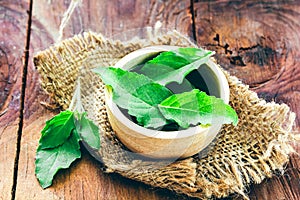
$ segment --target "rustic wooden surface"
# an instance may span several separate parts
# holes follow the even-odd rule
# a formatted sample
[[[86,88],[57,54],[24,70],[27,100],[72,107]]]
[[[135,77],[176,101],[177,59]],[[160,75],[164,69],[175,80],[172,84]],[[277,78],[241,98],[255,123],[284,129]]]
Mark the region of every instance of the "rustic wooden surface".
[[[239,2],[226,0],[213,2],[204,0],[200,1],[180,0],[169,1],[119,0],[83,0],[81,6],[76,8],[64,32],[64,38],[89,30],[102,33],[108,37],[131,29],[154,25],[157,21],[161,21],[164,28],[175,29],[193,38],[200,46],[204,46],[216,51],[219,62],[222,66],[245,82],[262,97],[269,101],[273,100],[279,103],[283,102],[288,104],[295,113],[300,117],[300,108],[297,104],[300,100],[300,67],[298,62],[300,57],[300,1],[249,1]],[[57,41],[59,25],[64,12],[70,4],[70,0],[45,0],[33,1],[32,17],[28,15],[30,7],[26,0],[16,0],[12,1],[0,1],[0,142],[0,199],[125,199],[190,199],[166,190],[154,188],[127,179],[115,174],[105,174],[100,170],[101,166],[84,151],[82,159],[73,164],[70,169],[59,172],[55,179],[53,186],[43,191],[37,181],[34,174],[34,159],[40,133],[45,121],[56,113],[46,109],[39,102],[50,102],[50,98],[44,93],[40,87],[38,74],[32,63],[32,57],[35,52],[45,49]],[[287,167],[286,173],[266,180],[261,184],[252,186],[249,190],[250,199],[300,199],[300,156],[293,154]],[[32,19],[30,40],[28,72],[24,102],[23,117],[19,112],[22,102],[22,75],[25,63],[24,52],[26,40],[29,36],[26,31],[28,18]],[[298,116],[296,122],[295,132],[299,131],[300,120]],[[300,154],[300,145],[294,144],[296,151]]]

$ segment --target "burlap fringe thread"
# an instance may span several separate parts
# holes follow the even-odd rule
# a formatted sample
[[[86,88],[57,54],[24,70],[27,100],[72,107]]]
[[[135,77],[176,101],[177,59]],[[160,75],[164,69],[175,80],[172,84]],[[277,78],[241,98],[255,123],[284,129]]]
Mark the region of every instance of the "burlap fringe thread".
[[[84,79],[82,100],[84,107],[88,112],[90,117],[99,124],[103,133],[101,143],[102,147],[99,152],[95,152],[96,156],[101,156],[108,172],[116,172],[126,177],[137,180],[156,187],[167,188],[176,192],[203,199],[225,197],[231,194],[236,193],[247,199],[246,188],[252,183],[260,183],[267,177],[271,177],[277,170],[282,171],[288,160],[288,154],[295,150],[288,144],[291,140],[290,135],[295,118],[295,114],[291,112],[288,106],[284,104],[279,105],[273,102],[268,103],[258,98],[256,93],[251,91],[235,77],[228,75],[225,71],[230,87],[230,103],[239,114],[239,124],[235,127],[228,125],[224,126],[217,138],[214,148],[202,159],[196,156],[175,162],[164,166],[164,162],[145,161],[131,156],[122,151],[123,146],[114,135],[107,118],[104,102],[103,85],[99,77],[89,77],[95,80],[92,84]],[[90,32],[75,36],[36,54],[34,59],[34,63],[40,74],[42,86],[63,109],[67,109],[73,96],[74,87],[80,68],[93,68],[97,66],[111,66],[128,53],[146,46],[155,45],[162,45],[195,46],[192,41],[175,31],[145,39],[136,38],[131,41],[125,42],[116,41],[107,39],[100,34]],[[153,164],[162,166],[153,168]]]

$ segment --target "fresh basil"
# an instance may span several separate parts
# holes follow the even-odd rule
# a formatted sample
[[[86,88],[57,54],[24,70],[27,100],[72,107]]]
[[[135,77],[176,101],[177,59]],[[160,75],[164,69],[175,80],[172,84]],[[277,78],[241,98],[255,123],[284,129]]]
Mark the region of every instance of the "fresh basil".
[[[205,92],[202,92],[197,89],[195,89],[190,92],[180,93],[182,94],[175,94],[162,101],[158,106],[161,112],[166,119],[173,120],[177,122],[182,128],[187,128],[191,125],[204,124],[212,124],[216,122],[218,123],[222,122],[222,124],[229,123],[237,124],[238,118],[236,112],[229,105],[225,104],[223,100],[215,97],[207,95]]]
[[[147,61],[144,65],[137,67],[136,72],[123,70],[119,68],[107,67],[109,68],[101,67],[92,70],[96,73],[100,75],[105,84],[112,87],[114,102],[120,107],[128,110],[128,114],[136,117],[139,124],[145,127],[151,127],[156,128],[175,122],[183,128],[187,128],[191,125],[204,124],[212,124],[216,122],[225,124],[230,123],[237,124],[238,118],[236,113],[233,108],[223,102],[223,100],[207,94],[191,87],[191,91],[178,94],[172,94],[174,93],[164,86],[172,82],[176,82],[181,86],[186,75],[208,61],[209,57],[215,53],[199,48],[179,48],[173,51],[163,52],[151,60]],[[191,84],[188,82],[184,82],[185,86]]]
[[[79,141],[84,141],[93,148],[98,149],[100,148],[100,141],[99,130],[97,126],[90,120],[86,117],[86,113],[82,113],[74,112],[67,110],[55,116],[47,122],[43,130],[42,129],[42,134],[36,154],[35,166],[36,166],[35,170],[36,176],[39,181],[40,185],[44,188],[49,187],[52,183],[54,177],[58,170],[68,168],[74,160],[81,157]]]
[[[214,52],[205,50],[200,48],[178,48],[177,50],[166,52],[162,52],[156,57],[146,63],[138,72],[147,76],[156,82],[162,85],[166,85],[172,82],[182,83],[185,77],[192,71],[199,68],[203,64],[207,62],[210,56],[214,55]]]
[[[67,111],[62,112],[58,115],[54,117],[46,122],[46,125],[42,131],[42,136],[39,141],[41,148],[45,149],[48,148],[53,148],[58,146],[64,143],[68,138],[75,127],[74,126],[73,112],[67,110]]]
[[[100,147],[99,129],[97,125],[92,121],[86,117],[86,113],[85,112],[81,114],[77,113],[75,115],[75,124],[77,132],[79,136],[82,140],[84,142],[90,147],[94,149],[99,149]]]
[[[117,68],[110,67],[108,68],[100,67],[93,70],[96,73],[100,75],[105,84],[110,85],[113,89],[113,98],[114,102],[124,109],[127,109],[129,114],[136,117],[139,124],[145,127],[150,127],[157,128],[162,126],[166,124],[166,119],[162,115],[159,110],[157,106],[158,104],[168,97],[172,95],[172,92],[164,86],[160,85],[144,75],[131,72]]]
[[[207,62],[209,58],[214,52],[205,50],[200,48],[179,48],[173,51],[163,52],[158,55],[141,66],[133,67],[134,71],[126,71],[119,68],[107,67],[100,67],[93,70],[96,73],[100,75],[105,84],[111,86],[113,93],[113,101],[120,107],[128,110],[128,114],[136,117],[139,124],[145,127],[150,127],[157,128],[175,122],[183,128],[187,128],[191,125],[195,125],[199,124],[203,125],[212,124],[215,122],[226,124],[230,123],[237,124],[238,118],[236,112],[229,105],[224,103],[222,99],[211,96],[192,87],[185,77],[188,74],[192,71],[199,68],[203,64]],[[175,81],[178,86],[185,86],[185,88],[190,88],[191,91],[175,94],[164,85]]]
[[[40,184],[44,189],[50,186],[56,173],[61,169],[65,169],[69,167],[76,159],[81,157],[80,147],[79,142],[79,138],[73,129],[72,133],[68,139],[61,145],[54,148],[50,148],[44,149],[43,146],[39,146],[37,150],[36,157],[35,166],[36,164],[35,172]]]

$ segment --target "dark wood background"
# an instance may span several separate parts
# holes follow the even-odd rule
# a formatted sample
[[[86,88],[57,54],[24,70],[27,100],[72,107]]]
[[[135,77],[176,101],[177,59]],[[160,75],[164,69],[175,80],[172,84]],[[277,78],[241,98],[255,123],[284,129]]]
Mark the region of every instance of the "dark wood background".
[[[71,37],[75,34],[90,30],[101,33],[108,37],[131,29],[152,26],[159,20],[165,29],[176,29],[194,39],[200,45],[216,51],[219,63],[232,74],[236,76],[246,83],[263,98],[269,101],[288,104],[297,115],[295,133],[299,133],[300,121],[300,108],[299,104],[300,96],[300,1],[279,0],[261,1],[257,0],[239,1],[222,0],[218,1],[198,0],[108,0],[83,0],[80,6],[76,8],[64,32],[64,38]],[[37,181],[34,174],[34,158],[41,130],[46,120],[56,113],[42,106],[41,102],[51,103],[49,97],[41,90],[38,73],[33,65],[32,58],[35,52],[45,49],[57,41],[59,25],[65,11],[70,4],[70,0],[35,0],[31,2],[24,0],[0,0],[0,153],[0,199],[145,199],[190,199],[185,196],[176,194],[167,190],[152,188],[143,184],[124,178],[116,174],[105,174],[100,170],[100,165],[85,152],[82,159],[73,164],[70,169],[59,172],[55,179],[53,186],[43,191]],[[278,174],[274,178],[265,180],[262,184],[254,185],[249,188],[249,195],[251,199],[300,199],[300,156],[292,153],[290,161],[287,165],[285,174]],[[300,154],[300,145],[295,142],[294,147]]]

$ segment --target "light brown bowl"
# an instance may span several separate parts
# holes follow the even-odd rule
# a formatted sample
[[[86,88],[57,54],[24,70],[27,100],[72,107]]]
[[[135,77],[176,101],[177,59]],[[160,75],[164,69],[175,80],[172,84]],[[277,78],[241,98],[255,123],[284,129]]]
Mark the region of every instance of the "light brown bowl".
[[[191,156],[199,152],[209,145],[216,136],[222,126],[222,122],[214,122],[211,126],[207,127],[197,126],[189,128],[185,130],[173,131],[164,131],[148,129],[138,125],[126,117],[112,100],[112,94],[106,89],[106,102],[109,120],[113,129],[120,140],[125,146],[134,152],[153,158],[183,158]],[[229,103],[229,88],[227,80],[220,68],[210,59],[206,65],[202,65],[199,69],[201,74],[205,74],[204,79],[209,86],[210,90],[210,94],[223,99],[225,103]],[[173,50],[179,47],[171,46],[152,46],[132,52],[120,60],[115,66],[121,68],[128,70],[137,65],[143,63],[146,59],[160,53],[158,52]]]

